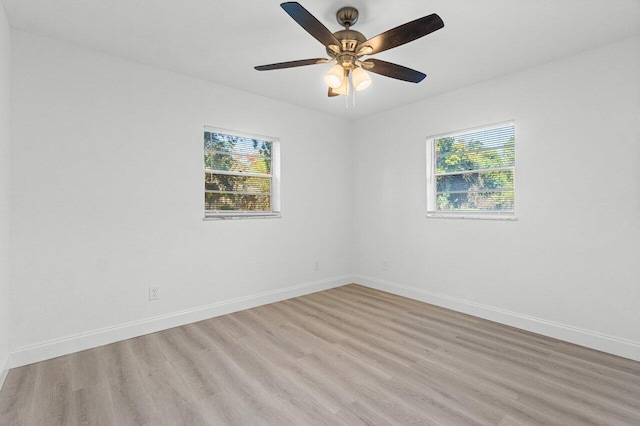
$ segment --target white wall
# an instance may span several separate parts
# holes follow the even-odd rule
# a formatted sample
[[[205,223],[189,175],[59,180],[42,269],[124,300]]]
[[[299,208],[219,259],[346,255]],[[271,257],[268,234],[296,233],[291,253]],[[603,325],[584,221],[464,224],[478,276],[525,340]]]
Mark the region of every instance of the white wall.
[[[9,347],[9,258],[9,243],[10,239],[9,232],[9,196],[10,186],[9,182],[10,122],[10,28],[2,3],[0,3],[0,387],[2,386],[8,365]]]
[[[293,295],[347,283],[351,270],[351,171],[348,122],[250,94],[16,31],[13,35],[12,215],[13,289],[13,366],[94,345]],[[203,221],[203,129],[204,124],[281,138],[282,219]],[[149,285],[160,286],[161,300],[150,302],[146,299]],[[145,319],[165,316],[149,324]],[[320,271],[314,271],[315,261],[320,261]]]
[[[587,53],[466,88],[358,121],[355,130],[355,192],[354,271],[358,282],[501,321],[640,360],[640,99],[640,38],[636,37]],[[511,119],[516,122],[516,204],[517,222],[440,219],[426,218],[425,137],[432,135]],[[388,260],[388,270],[381,270],[383,261]]]
[[[11,205],[12,209],[12,361],[15,366],[240,308],[349,282],[353,271],[358,282],[638,359],[640,354],[638,263],[640,228],[639,37],[547,65],[477,85],[361,120],[352,125],[347,121],[21,32],[13,32],[12,51]],[[426,219],[424,140],[429,135],[501,121],[515,118],[517,129],[517,222]],[[283,219],[202,222],[202,128],[204,124],[280,137],[282,141]],[[161,300],[147,302],[148,285],[161,287]],[[260,254],[245,267],[247,247]],[[315,260],[321,261],[321,271],[313,271]],[[389,270],[382,270],[382,260],[389,261]]]

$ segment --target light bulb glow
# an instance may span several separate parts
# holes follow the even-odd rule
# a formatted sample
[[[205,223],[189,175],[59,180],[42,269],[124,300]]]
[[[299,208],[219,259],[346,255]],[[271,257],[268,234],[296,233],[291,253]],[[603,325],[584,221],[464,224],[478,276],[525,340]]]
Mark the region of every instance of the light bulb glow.
[[[344,74],[344,70],[341,65],[337,64],[330,68],[324,78],[325,83],[330,87],[335,89],[339,87],[342,83],[343,78]]]
[[[352,80],[355,90],[358,91],[364,90],[370,86],[372,82],[370,76],[361,68],[356,68],[352,73]]]

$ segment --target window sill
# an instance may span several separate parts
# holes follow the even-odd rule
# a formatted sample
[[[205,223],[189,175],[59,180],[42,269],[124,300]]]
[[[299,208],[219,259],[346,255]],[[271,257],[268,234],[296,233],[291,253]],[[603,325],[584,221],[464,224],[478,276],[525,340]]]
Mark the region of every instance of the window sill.
[[[462,213],[427,213],[426,218],[451,219],[460,219],[483,220],[513,221],[517,221],[517,217],[513,214],[484,214]]]
[[[282,217],[280,213],[263,213],[243,214],[229,213],[227,214],[214,214],[206,215],[203,219],[203,221],[229,220],[246,219],[269,219],[280,218]]]

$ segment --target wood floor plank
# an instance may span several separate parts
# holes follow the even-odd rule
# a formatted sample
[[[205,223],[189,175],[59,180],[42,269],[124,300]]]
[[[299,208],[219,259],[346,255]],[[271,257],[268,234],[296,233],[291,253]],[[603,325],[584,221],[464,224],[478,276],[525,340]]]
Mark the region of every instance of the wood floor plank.
[[[37,366],[36,383],[33,392],[33,399],[31,405],[32,412],[30,416],[30,421],[33,424],[40,424],[63,425],[69,423],[71,418],[71,403],[72,395],[71,384],[68,366],[68,359],[64,357],[60,357],[52,360],[47,363],[39,363]]]
[[[505,364],[498,359],[494,360],[480,357],[472,351],[462,350],[458,348],[452,351],[446,348],[434,352],[434,357],[441,353],[440,362],[445,363],[449,362],[458,365],[465,365],[464,373],[487,381],[497,386],[502,386],[510,391],[518,394],[517,400],[541,412],[547,413],[561,424],[603,424],[599,418],[601,413],[596,411],[591,415],[584,413],[593,411],[590,407],[586,406],[564,389],[547,382],[535,371],[524,369],[519,364],[511,365]]]
[[[6,425],[21,424],[29,425],[32,411],[34,394],[36,383],[38,364],[33,364],[17,368],[9,371],[0,395],[0,424]]]
[[[363,304],[361,305],[354,301],[349,303],[346,298],[337,303],[338,308],[342,308],[344,305],[355,307],[360,310],[356,317],[369,323],[371,329],[385,333],[388,339],[389,332],[394,336],[393,343],[398,344],[406,343],[410,347],[416,347],[420,346],[426,350],[434,349],[456,337],[456,333],[442,332],[432,329],[428,335],[423,334],[418,340],[413,326],[399,324],[394,321],[398,318],[398,314],[385,314],[381,308],[370,309]]]
[[[355,395],[356,399],[367,411],[374,412],[376,416],[385,418],[389,421],[401,424],[438,424],[428,416],[417,412],[398,395],[384,387],[384,383],[392,377],[382,379],[370,376],[364,372],[355,359],[345,357],[336,349],[327,348],[326,350],[320,350],[304,357],[300,361],[306,368],[319,370],[327,372],[336,385],[347,389]]]
[[[395,359],[409,365],[416,361],[424,354],[437,347],[436,345],[421,344],[416,352],[416,345],[404,344],[399,340],[389,343],[385,337],[385,326],[378,324],[373,324],[368,321],[359,319],[351,315],[341,313],[340,311],[332,308],[323,307],[311,301],[304,302],[300,302],[312,308],[312,310],[322,317],[324,321],[338,327],[341,325],[349,325],[349,328],[345,328],[343,332],[348,333],[348,340],[356,339],[360,341],[366,340],[370,346],[374,346],[379,350],[392,353]]]
[[[435,425],[640,425],[640,363],[358,285],[348,285],[159,332],[11,370],[0,393],[0,425],[387,425],[410,424]]]
[[[374,411],[368,409],[357,401],[355,401],[340,410],[336,415],[337,418],[346,424],[355,426],[364,425],[388,426],[398,424],[398,423],[379,415]]]
[[[259,334],[250,336],[246,336],[240,340],[257,355],[263,359],[275,373],[281,376],[288,382],[293,383],[312,398],[319,404],[334,414],[341,410],[345,402],[355,401],[352,395],[338,387],[333,386],[322,379],[316,371],[303,368],[298,361],[298,358],[292,358],[285,352],[281,351],[277,342],[267,336]]]
[[[67,424],[84,425],[109,425],[113,424],[116,417],[111,401],[107,384],[103,382],[91,386],[82,388],[74,391],[71,406],[71,421]]]
[[[101,353],[101,365],[105,366],[108,388],[108,394],[113,405],[114,421],[123,425],[143,425],[161,421],[151,395],[151,389],[147,388],[140,371],[136,357],[127,341],[106,345]]]
[[[373,348],[364,346],[360,342],[350,341],[340,343],[339,347],[356,356],[362,361],[374,363],[392,375],[392,379],[388,380],[385,385],[390,386],[397,393],[404,394],[405,399],[412,400],[413,405],[426,407],[431,406],[439,407],[438,411],[445,415],[449,424],[495,424],[503,415],[502,411],[492,409],[490,405],[486,404],[479,400],[468,398],[470,391],[469,384],[465,382],[464,391],[459,396],[449,391],[452,379],[451,375],[447,376],[447,386],[442,386],[430,376],[420,373],[416,364],[407,367],[397,362],[392,358],[378,352]]]
[[[220,355],[230,361],[229,367],[234,373],[233,379],[238,380],[242,379],[241,388],[247,391],[260,405],[264,405],[266,410],[277,419],[277,424],[292,424],[291,419],[286,418],[286,414],[303,422],[315,413],[320,421],[329,417],[311,402],[312,401],[293,386],[285,386],[279,376],[265,366],[263,362],[241,343],[235,336],[223,329],[202,322],[197,324],[207,331],[207,335],[215,342],[221,345],[212,345],[212,351],[219,351]],[[295,400],[296,404],[290,402]]]

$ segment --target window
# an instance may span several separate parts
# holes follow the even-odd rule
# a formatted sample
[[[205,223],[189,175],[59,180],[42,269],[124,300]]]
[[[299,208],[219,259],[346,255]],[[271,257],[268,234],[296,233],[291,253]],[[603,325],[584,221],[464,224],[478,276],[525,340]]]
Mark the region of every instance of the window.
[[[279,141],[273,138],[205,127],[204,136],[204,174],[205,186],[204,202],[205,218],[275,217],[280,214],[279,191]]]
[[[515,127],[513,122],[505,123],[434,136],[427,139],[427,191],[428,217],[488,218],[493,219],[515,219],[515,187],[514,183],[515,165]]]

